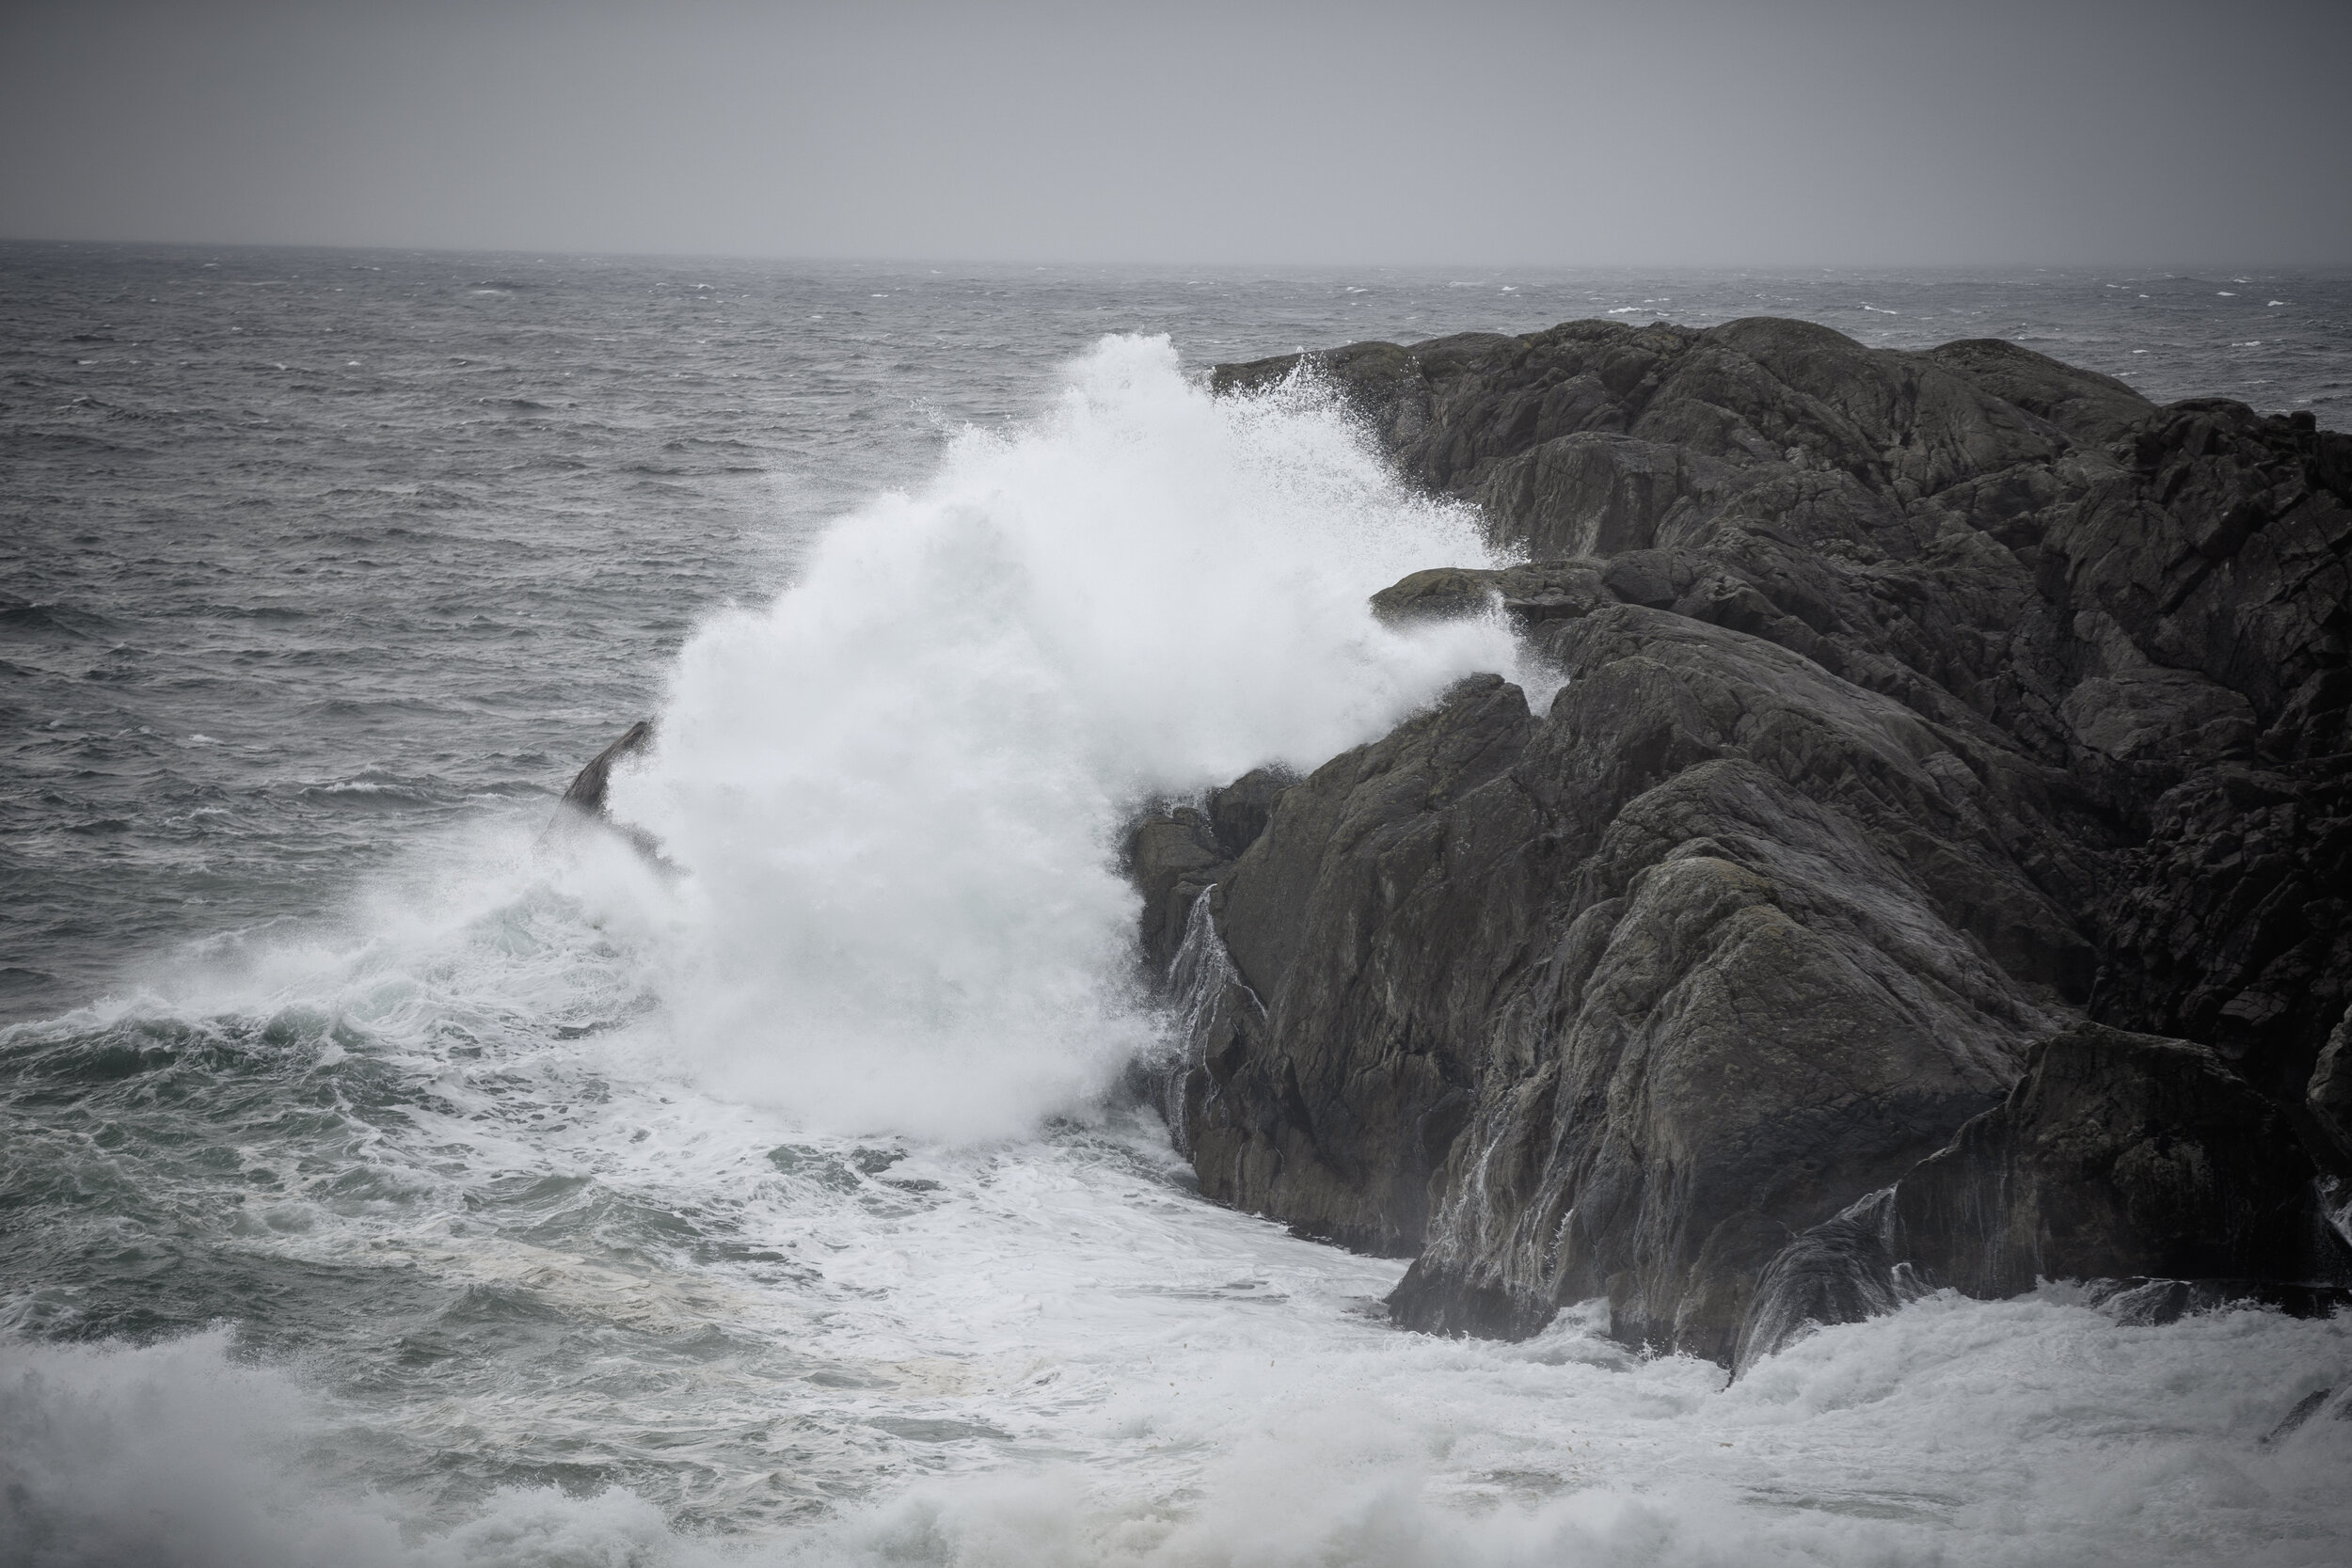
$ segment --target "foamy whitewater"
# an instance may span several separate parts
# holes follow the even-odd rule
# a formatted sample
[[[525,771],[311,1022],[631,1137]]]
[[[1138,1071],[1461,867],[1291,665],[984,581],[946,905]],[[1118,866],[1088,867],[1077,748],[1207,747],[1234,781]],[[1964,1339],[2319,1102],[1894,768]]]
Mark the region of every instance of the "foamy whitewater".
[[[1151,1037],[1130,981],[1136,898],[1117,867],[1118,835],[1145,800],[1196,793],[1265,762],[1305,768],[1382,733],[1453,681],[1481,669],[1521,673],[1501,620],[1394,634],[1372,620],[1366,596],[1427,561],[1487,561],[1471,515],[1405,495],[1345,418],[1307,392],[1265,404],[1222,404],[1184,378],[1167,340],[1109,339],[1072,369],[1072,385],[1033,426],[1010,436],[971,432],[954,440],[936,479],[846,517],[816,547],[798,584],[763,610],[725,614],[684,649],[667,696],[651,766],[616,780],[614,814],[649,828],[687,872],[655,943],[669,1023],[662,1049],[721,1092],[778,1105],[805,1126],[961,1139],[1014,1136],[1092,1101]]]
[[[348,602],[296,658],[197,561],[183,574],[218,643],[92,587],[8,601],[20,773],[64,805],[13,854],[44,900],[42,986],[76,972],[74,884],[188,888],[259,918],[187,914],[75,1005],[20,1009],[0,1053],[0,1563],[32,1565],[1144,1564],[2337,1564],[2352,1541],[2352,1422],[2266,1435],[2306,1393],[2352,1383],[2352,1325],[2249,1310],[2122,1327],[2059,1285],[2010,1303],[1931,1296],[1890,1317],[1812,1335],[1732,1386],[1714,1365],[1627,1353],[1587,1307],[1518,1346],[1396,1332],[1377,1307],[1405,1265],[1348,1255],[1202,1202],[1154,1112],[1125,1101],[1121,1074],[1169,1034],[1140,985],[1118,840],[1135,810],[1273,762],[1307,769],[1486,670],[1549,695],[1500,621],[1391,632],[1368,615],[1366,594],[1420,566],[1489,561],[1471,514],[1411,496],[1311,384],[1252,402],[1213,401],[1165,334],[1097,335],[1104,285],[1021,341],[1038,373],[984,407],[855,417],[828,375],[893,387],[922,344],[821,338],[787,398],[745,360],[690,392],[638,382],[562,413],[432,413],[450,361],[491,352],[555,385],[572,349],[646,368],[672,362],[684,329],[635,336],[654,287],[752,284],[719,273],[617,277],[549,304],[462,277],[439,316],[399,295],[382,322],[440,322],[367,392],[421,432],[380,459],[409,489],[290,483],[294,562],[357,560]],[[660,840],[664,866],[596,832],[543,839],[553,793],[644,704],[659,741],[614,779],[613,810]],[[738,340],[883,298],[846,271],[739,307]],[[699,459],[658,408],[697,395],[739,423],[805,430]],[[650,464],[633,516],[676,515],[674,530],[600,521],[580,452]],[[152,743],[154,821],[84,782]],[[917,320],[940,356],[1005,356],[936,299]],[[488,499],[542,475],[548,525],[501,525]],[[167,693],[145,725],[85,717],[144,685]],[[1269,299],[1245,291],[1187,321],[1209,338]],[[131,484],[144,459],[129,447],[79,483]],[[326,579],[281,600],[297,618],[346,592]],[[854,481],[793,469],[829,449]],[[1358,307],[1330,281],[1330,341]],[[1000,315],[1026,282],[975,285]],[[355,331],[331,301],[305,331]]]

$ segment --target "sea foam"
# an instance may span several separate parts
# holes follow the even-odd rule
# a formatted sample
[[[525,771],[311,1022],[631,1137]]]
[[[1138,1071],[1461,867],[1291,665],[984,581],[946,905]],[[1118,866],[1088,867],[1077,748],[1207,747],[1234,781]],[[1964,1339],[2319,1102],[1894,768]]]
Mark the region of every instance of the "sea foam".
[[[36,1568],[169,1562],[187,1568],[449,1568],[500,1563],[563,1568],[789,1568],[936,1564],[943,1568],[1623,1568],[1978,1563],[2033,1568],[2228,1561],[2301,1568],[2338,1562],[2352,1512],[2342,1484],[2352,1427],[2324,1420],[2272,1442],[2262,1435],[2307,1384],[2352,1370],[2345,1327],[2242,1310],[2139,1330],[2118,1325],[2055,1291],[2008,1304],[1935,1296],[1885,1318],[1828,1329],[1729,1389],[1707,1363],[1629,1356],[1597,1337],[1601,1312],[1573,1312],[1524,1346],[1391,1335],[1331,1316],[1307,1245],[1270,1233],[1254,1246],[1301,1299],[1200,1304],[1114,1297],[1073,1303],[1021,1370],[975,1365],[943,1400],[1015,1428],[1050,1412],[1057,1440],[1020,1463],[966,1468],[895,1486],[781,1534],[717,1539],[676,1528],[630,1491],[505,1487],[450,1512],[357,1488],[320,1463],[338,1413],[284,1373],[239,1363],[219,1332],[151,1348],[0,1345],[0,1559]],[[1230,1221],[1211,1252],[1251,1247]],[[1328,1253],[1335,1285],[1359,1262]]]

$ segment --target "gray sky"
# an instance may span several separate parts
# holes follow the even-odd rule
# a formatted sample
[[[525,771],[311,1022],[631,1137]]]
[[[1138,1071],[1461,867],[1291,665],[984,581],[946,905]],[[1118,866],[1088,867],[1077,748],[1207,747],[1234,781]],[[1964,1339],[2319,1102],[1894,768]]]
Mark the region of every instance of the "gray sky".
[[[1454,4],[809,3],[313,0],[313,4],[0,0],[0,236],[974,260],[1582,264],[2352,262],[2352,0],[1990,0],[1928,6],[1913,0],[1460,0]]]

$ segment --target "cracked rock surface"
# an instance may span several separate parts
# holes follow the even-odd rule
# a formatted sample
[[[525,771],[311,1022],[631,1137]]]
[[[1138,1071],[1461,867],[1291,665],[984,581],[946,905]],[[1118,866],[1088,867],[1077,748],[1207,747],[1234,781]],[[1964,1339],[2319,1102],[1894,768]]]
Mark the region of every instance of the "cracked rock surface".
[[[1471,679],[1390,735],[1297,779],[1262,773],[1139,824],[1130,845],[1149,962],[1215,990],[1188,1003],[1194,1037],[1165,1098],[1208,1195],[1347,1245],[1416,1259],[1391,1307],[1414,1327],[1520,1336],[1567,1303],[1605,1295],[1621,1338],[1730,1361],[1776,1259],[1928,1162],[2011,1097],[2050,1039],[2089,1021],[2157,1042],[2089,1054],[2119,1075],[2166,1040],[2194,1042],[2167,1070],[2217,1075],[2265,1145],[2263,1228],[2224,1249],[2232,1279],[2312,1286],[2344,1265],[2321,1193],[2352,1171],[2352,761],[2345,728],[2352,699],[2352,438],[2215,399],[2154,406],[2120,383],[1995,341],[1895,353],[1804,323],[1754,319],[1706,330],[1583,322],[1520,338],[1475,335],[1309,356],[1419,483],[1480,505],[1497,545],[1527,564],[1494,573],[1435,561],[1374,601],[1392,621],[1504,609],[1568,682],[1543,714],[1500,678]],[[2065,1214],[2046,1273],[2111,1275],[2137,1234],[2171,1236],[2239,1212],[2152,1154],[2146,1191],[2067,1198],[2064,1163],[2037,1164],[2036,1209],[1985,1223],[2012,1239]],[[1301,369],[1294,356],[1217,369],[1218,390],[1247,396]],[[2021,1255],[1949,1283],[1994,1294],[2018,1288]],[[2163,1110],[2183,1096],[2118,1094],[2084,1101]],[[1930,1256],[1933,1216],[1890,1243]],[[1225,961],[1181,965],[1188,929]]]

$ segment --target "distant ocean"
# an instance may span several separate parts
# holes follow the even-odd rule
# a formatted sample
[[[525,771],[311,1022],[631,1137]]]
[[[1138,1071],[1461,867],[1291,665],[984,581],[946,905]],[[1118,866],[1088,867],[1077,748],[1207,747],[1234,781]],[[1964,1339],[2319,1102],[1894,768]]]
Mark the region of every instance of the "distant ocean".
[[[1577,1310],[1519,1346],[1400,1334],[1377,1311],[1403,1263],[1346,1255],[1201,1202],[1156,1121],[1112,1092],[1159,1025],[1136,991],[1115,837],[1124,813],[1276,758],[1307,767],[1385,728],[1466,670],[1515,667],[1500,633],[1378,629],[1361,597],[1402,573],[1483,549],[1465,514],[1406,492],[1312,391],[1244,406],[1206,398],[1209,364],[1346,341],[1615,321],[1804,316],[1881,347],[2000,336],[2169,399],[2218,395],[2352,429],[2352,273],[1436,273],[863,265],[9,244],[0,248],[0,1561],[9,1564],[1300,1563],[2336,1563],[2352,1539],[2352,1430],[2257,1441],[2302,1393],[2352,1381],[2352,1325],[2243,1312],[2126,1329],[2056,1288],[2007,1304],[1940,1298],[1807,1339],[1728,1390],[1714,1366],[1628,1354]],[[571,774],[635,719],[660,716],[663,751],[615,786],[675,864],[541,832]]]

